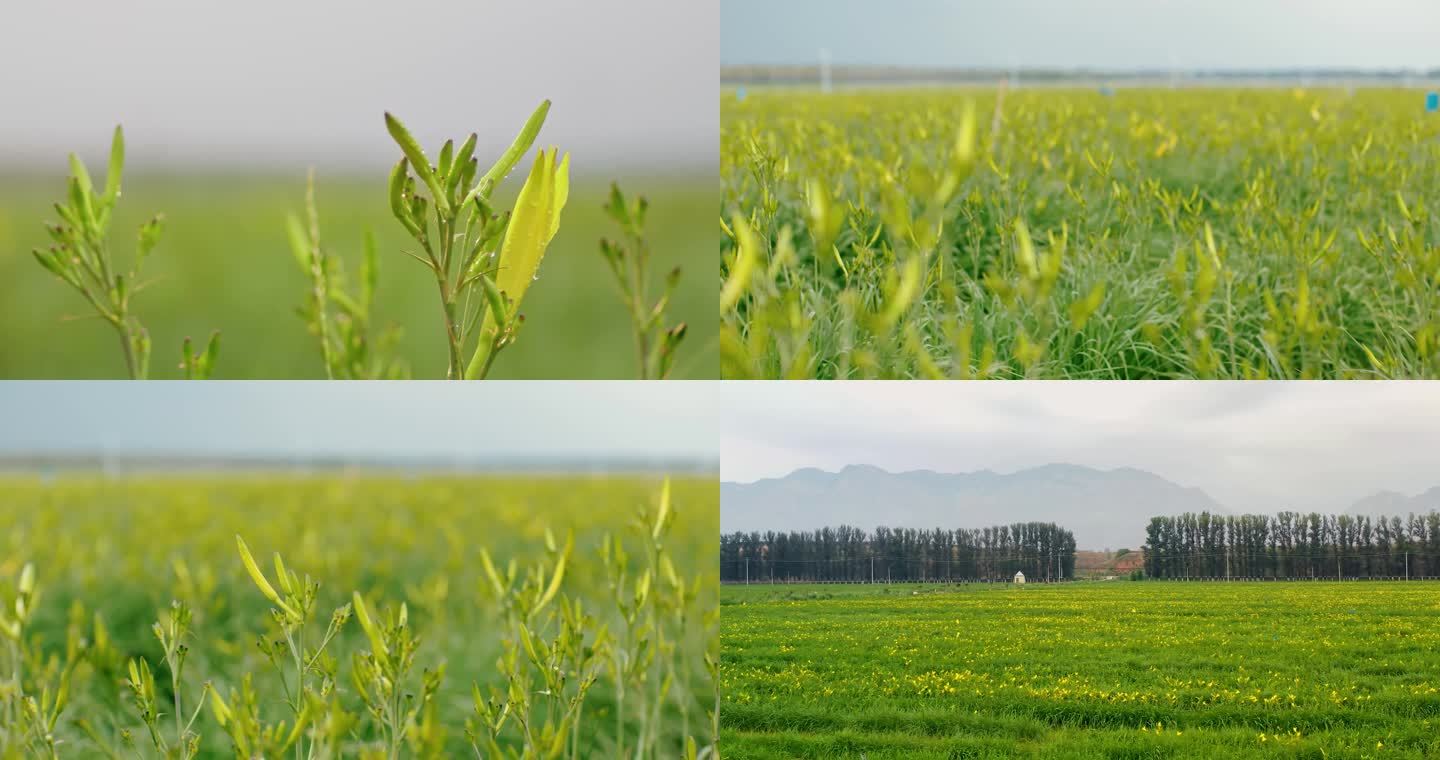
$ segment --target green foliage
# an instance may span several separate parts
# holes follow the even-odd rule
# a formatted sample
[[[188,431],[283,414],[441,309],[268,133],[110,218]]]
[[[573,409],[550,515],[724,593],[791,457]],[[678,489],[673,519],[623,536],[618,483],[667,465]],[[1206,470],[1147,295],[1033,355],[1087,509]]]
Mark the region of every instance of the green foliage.
[[[0,520],[8,556],[35,556],[54,569],[55,601],[74,600],[68,623],[42,603],[27,564],[0,620],[8,650],[0,668],[0,758],[90,756],[160,758],[437,758],[476,754],[483,758],[672,757],[715,753],[718,629],[713,545],[718,505],[713,480],[677,480],[673,509],[667,481],[656,501],[651,482],[611,479],[317,479],[278,480],[0,482],[0,494],[18,509]],[[162,599],[170,600],[147,632],[144,622]],[[279,547],[265,563],[250,546]],[[326,585],[298,568],[318,569]]]
[[[56,734],[61,715],[68,706],[72,677],[82,655],[85,644],[82,632],[74,625],[68,629],[63,659],[48,655],[28,640],[40,598],[34,565],[27,563],[21,568],[13,589],[7,588],[0,611],[0,636],[4,641],[4,657],[0,659],[0,718],[0,758],[41,757],[58,758],[62,741]]]
[[[631,201],[624,196],[617,184],[612,184],[609,198],[604,208],[606,213],[621,229],[626,242],[616,242],[607,238],[600,241],[601,252],[614,277],[631,318],[641,379],[666,379],[673,366],[676,349],[686,334],[686,324],[667,326],[666,310],[679,283],[681,271],[677,266],[665,278],[663,291],[659,299],[651,303],[649,299],[649,248],[644,229],[648,202],[643,196]]]
[[[549,108],[546,100],[535,111],[508,150],[477,180],[478,159],[473,156],[477,137],[473,132],[458,149],[448,140],[434,165],[399,119],[386,112],[386,127],[404,155],[390,175],[389,196],[391,211],[424,253],[407,252],[433,272],[439,291],[449,355],[448,379],[484,379],[499,352],[513,343],[523,320],[519,307],[526,290],[538,276],[539,264],[556,232],[569,189],[569,155],[557,161],[557,150],[540,151],[511,212],[499,213],[492,207],[491,193],[535,141]]]
[[[510,211],[498,185],[528,154],[548,113],[548,101],[537,108],[509,148],[480,176],[474,134],[457,148],[449,141],[433,165],[402,123],[387,114],[387,128],[404,155],[377,202],[385,201],[409,240],[409,253],[431,269],[440,292],[445,331],[416,329],[433,319],[433,310],[403,278],[380,279],[377,251],[403,246],[383,229],[372,235],[363,223],[377,211],[351,197],[338,216],[365,232],[363,240],[340,227],[322,243],[313,175],[307,187],[305,209],[269,234],[260,220],[285,213],[268,205],[273,190],[246,177],[172,177],[140,187],[171,186],[170,201],[183,207],[166,229],[175,247],[205,254],[173,261],[170,269],[141,279],[142,265],[160,238],[160,216],[143,223],[133,262],[122,268],[112,254],[108,233],[119,192],[124,143],[117,128],[106,186],[95,189],[81,162],[72,156],[68,201],[55,207],[61,222],[47,227],[51,247],[34,251],[37,263],[81,294],[121,338],[127,377],[149,375],[151,334],[134,314],[132,295],[147,287],[147,318],[158,313],[164,342],[195,334],[192,314],[202,309],[222,319],[227,349],[240,360],[227,363],[227,372],[256,379],[315,375],[313,355],[297,345],[314,339],[327,379],[400,378],[442,349],[448,356],[448,377],[490,377],[500,351],[509,349],[502,373],[522,377],[621,377],[628,371],[622,348],[631,339],[593,284],[603,266],[593,257],[564,256],[546,265],[548,287],[529,295],[552,243],[574,249],[600,225],[600,204],[586,205],[566,244],[558,223],[570,197],[569,157],[554,150],[538,151]],[[93,358],[98,349],[87,330],[57,331],[41,315],[55,310],[48,288],[32,287],[9,255],[0,257],[0,302],[11,311],[0,323],[0,339],[11,348],[0,356],[0,374],[11,376],[96,377],[108,374]],[[646,350],[639,369],[649,377],[667,376],[673,369],[673,349],[686,329],[641,312],[653,305],[636,300],[626,315]],[[275,318],[272,293],[294,282],[294,270],[278,271],[257,252],[288,246],[306,284],[300,315],[311,337],[289,336]],[[35,193],[26,177],[8,177],[0,187],[0,255],[39,241],[10,219],[40,213],[27,207]],[[656,225],[660,245],[694,255],[701,216],[698,193],[689,199]],[[207,341],[184,338],[178,367],[181,378],[202,379],[214,376],[221,342],[213,331]],[[673,274],[654,310],[673,306],[693,317],[705,302],[703,286],[680,288]],[[528,314],[542,318],[540,337],[513,351]],[[332,242],[364,251],[358,267],[348,273]],[[399,324],[381,327],[373,306],[380,294]],[[648,240],[637,236],[634,260],[648,259]]]
[[[123,131],[118,125],[114,131],[105,185],[97,191],[81,159],[72,153],[69,158],[70,172],[66,202],[56,203],[53,208],[61,221],[46,227],[53,244],[46,250],[34,249],[33,256],[41,266],[77,291],[92,307],[96,316],[112,326],[120,339],[127,374],[132,379],[143,379],[148,375],[151,346],[149,334],[131,310],[131,297],[145,285],[140,279],[143,263],[158,243],[164,217],[157,215],[141,226],[130,266],[124,269],[112,254],[109,239],[111,215],[120,195],[124,156]],[[204,361],[191,362],[188,344],[184,351],[186,373],[203,377],[208,375],[215,356],[214,350],[205,352]],[[212,337],[210,347],[217,346],[216,339]]]
[[[775,91],[722,99],[722,375],[735,378],[1371,378],[1440,376],[1440,325],[1434,297],[1440,285],[1440,221],[1426,201],[1440,191],[1440,122],[1419,117],[1408,91],[1123,91],[1112,98],[1085,91],[1033,90],[1003,95],[918,89],[825,95]],[[994,113],[988,135],[977,131],[975,113]]]
[[[307,178],[306,223],[291,214],[287,219],[287,230],[292,252],[299,267],[309,278],[311,286],[305,303],[298,311],[313,336],[319,341],[327,379],[408,379],[408,369],[404,363],[390,356],[401,336],[399,328],[391,326],[372,336],[372,315],[379,277],[377,248],[373,234],[367,231],[359,277],[359,293],[352,293],[347,287],[343,260],[321,244],[319,217],[315,196],[314,171]]]
[[[813,757],[868,758],[1369,757],[1428,758],[1440,750],[1436,709],[1440,704],[1440,632],[1431,622],[1436,581],[1205,583],[1104,581],[1007,587],[998,585],[722,586],[723,738],[728,756],[752,758]]]

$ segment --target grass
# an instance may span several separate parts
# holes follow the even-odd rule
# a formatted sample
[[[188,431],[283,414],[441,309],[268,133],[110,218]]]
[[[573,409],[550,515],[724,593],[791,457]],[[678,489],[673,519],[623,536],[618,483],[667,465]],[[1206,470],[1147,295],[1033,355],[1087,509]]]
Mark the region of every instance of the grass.
[[[685,479],[663,488],[656,479],[536,477],[426,478],[254,475],[0,481],[0,541],[0,644],[0,757],[60,756],[219,757],[511,757],[704,757],[713,752],[718,496],[713,480]]]
[[[853,586],[722,586],[722,741],[730,758],[846,757],[885,758],[1025,757],[1047,758],[1236,757],[1432,757],[1440,748],[1440,638],[1434,582],[1179,583],[1122,581],[1017,587]]]
[[[164,234],[145,264],[142,286],[132,299],[154,346],[150,377],[182,378],[180,345],[187,335],[202,345],[218,329],[223,342],[212,376],[224,379],[324,378],[327,366],[305,320],[296,315],[313,289],[309,275],[297,267],[286,230],[286,218],[305,209],[306,175],[235,174],[219,175],[145,173],[145,166],[133,166],[126,172],[124,191],[110,224],[119,248],[128,261],[135,230],[157,212],[165,213]],[[488,376],[513,379],[632,378],[638,375],[631,314],[615,285],[599,241],[618,232],[604,209],[610,198],[610,179],[577,175],[565,208],[564,222],[545,255],[540,277],[524,295],[524,336],[506,349]],[[55,215],[49,204],[64,194],[63,157],[57,157],[55,176],[5,174],[0,181],[0,345],[0,378],[110,378],[126,376],[112,326],[88,315],[89,304],[35,263],[29,251],[51,244],[43,224]],[[401,331],[393,353],[417,377],[445,376],[448,352],[434,276],[401,252],[415,245],[388,208],[383,171],[361,176],[318,175],[316,192],[321,238],[353,274],[359,270],[367,229],[374,232],[379,270],[373,318],[377,332],[393,324]],[[713,255],[713,178],[621,176],[626,194],[647,196],[651,207],[646,232],[654,266],[662,272],[679,265],[692,274]],[[674,361],[673,377],[698,379],[718,377],[714,286],[689,273],[680,282],[668,306],[675,319],[689,324],[689,332]],[[513,177],[496,195],[507,208],[522,183]]]
[[[722,376],[737,378],[1375,378],[1440,376],[1440,220],[1432,200],[1440,193],[1440,119],[1423,113],[1419,92],[1395,90],[1122,90],[1112,96],[1077,90],[972,91],[910,89],[854,91],[827,96],[777,89],[721,97]]]

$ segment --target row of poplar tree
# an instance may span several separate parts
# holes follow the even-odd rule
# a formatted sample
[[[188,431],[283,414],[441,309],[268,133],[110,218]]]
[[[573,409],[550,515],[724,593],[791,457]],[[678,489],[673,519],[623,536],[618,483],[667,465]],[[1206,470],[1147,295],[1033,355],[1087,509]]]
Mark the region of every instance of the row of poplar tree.
[[[1145,575],[1154,578],[1330,578],[1427,577],[1440,576],[1440,511],[1400,518],[1284,512],[1273,515],[1216,515],[1204,513],[1152,518],[1146,530]]]
[[[881,527],[870,533],[850,526],[828,527],[814,531],[733,533],[720,536],[720,566],[722,582],[863,582],[908,581],[953,582],[1010,580],[1020,571],[1032,582],[1074,577],[1076,543],[1073,534],[1053,523],[1030,522],[976,529],[896,529]]]
[[[1287,512],[1271,515],[1217,515],[1206,512],[1150,519],[1143,548],[1145,577],[1165,579],[1324,578],[1440,578],[1440,510],[1398,518]],[[1022,571],[1029,581],[1045,581],[1074,578],[1076,544],[1073,533],[1053,523],[1030,522],[976,529],[895,529],[882,527],[870,532],[845,525],[798,532],[736,532],[720,536],[720,569],[723,582],[772,582],[1003,581]]]

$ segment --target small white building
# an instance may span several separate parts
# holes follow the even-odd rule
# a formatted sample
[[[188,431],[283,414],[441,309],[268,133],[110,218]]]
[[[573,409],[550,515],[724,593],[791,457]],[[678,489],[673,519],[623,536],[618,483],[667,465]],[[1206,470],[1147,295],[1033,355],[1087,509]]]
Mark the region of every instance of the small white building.
[[[1023,585],[1026,581],[1023,572],[1017,571],[1013,579],[1014,584]]]

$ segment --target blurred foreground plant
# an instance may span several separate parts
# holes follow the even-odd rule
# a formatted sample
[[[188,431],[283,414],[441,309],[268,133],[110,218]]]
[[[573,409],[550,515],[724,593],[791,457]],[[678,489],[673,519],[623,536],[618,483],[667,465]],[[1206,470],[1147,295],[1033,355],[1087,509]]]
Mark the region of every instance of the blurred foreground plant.
[[[305,303],[298,311],[311,333],[319,341],[327,379],[407,379],[409,372],[404,363],[390,356],[400,336],[399,328],[392,326],[372,336],[372,315],[379,274],[377,250],[373,233],[367,231],[359,276],[359,294],[348,292],[342,259],[322,245],[318,211],[315,198],[315,180],[313,170],[307,177],[305,222],[293,215],[287,216],[287,230],[292,252],[300,269],[309,277],[311,288]]]
[[[1,758],[59,758],[60,742],[56,735],[57,724],[69,701],[71,678],[84,653],[84,642],[75,629],[71,629],[63,659],[47,658],[37,644],[26,640],[39,598],[34,566],[27,562],[21,570],[13,591],[0,598],[0,637],[5,647],[0,662],[0,757]]]
[[[291,569],[278,553],[262,567],[243,538],[236,536],[236,576],[269,604],[259,618],[234,615],[252,606],[232,595],[213,605],[202,573],[176,563],[176,597],[150,626],[150,646],[140,648],[145,632],[119,629],[114,637],[96,614],[92,625],[77,601],[72,607],[63,649],[46,649],[45,625],[32,625],[40,609],[34,569],[26,563],[14,586],[0,591],[0,759],[39,757],[248,758],[437,758],[454,756],[465,746],[482,759],[715,757],[718,732],[717,608],[707,576],[682,577],[670,555],[677,514],[667,480],[654,503],[635,510],[630,530],[601,536],[592,556],[581,556],[574,533],[561,540],[546,529],[543,552],[531,563],[493,561],[489,547],[478,549],[478,604],[471,618],[487,621],[482,638],[467,630],[447,630],[419,599],[412,598],[424,623],[417,626],[408,601],[386,603],[357,589],[339,606],[324,605],[320,583]],[[462,693],[444,691],[447,664],[425,639],[463,638],[466,647],[495,652],[494,673],[471,683],[471,708],[462,711]],[[225,670],[216,664],[247,651],[240,668]],[[247,629],[256,633],[254,646],[244,645]]]
[[[149,334],[131,310],[130,297],[143,286],[139,279],[144,261],[157,244],[161,233],[163,216],[157,215],[141,227],[132,260],[128,269],[123,269],[113,255],[108,237],[111,214],[120,195],[124,156],[123,130],[117,125],[113,135],[105,186],[97,191],[82,161],[74,153],[69,156],[70,173],[66,202],[53,205],[61,222],[46,226],[53,243],[49,249],[32,251],[36,259],[46,269],[80,293],[92,306],[97,316],[114,328],[120,340],[127,373],[130,379],[143,379],[148,375],[151,346]],[[213,333],[206,348],[193,354],[187,337],[181,365],[190,379],[209,378],[218,350],[218,333]]]
[[[666,327],[665,312],[680,278],[680,270],[677,266],[666,275],[662,295],[654,303],[648,302],[649,248],[643,231],[648,202],[643,196],[629,201],[616,184],[612,184],[610,197],[603,210],[624,232],[626,243],[602,239],[600,245],[602,253],[614,276],[630,315],[635,336],[641,379],[666,379],[672,368],[676,349],[685,336],[687,326],[683,323]]]

